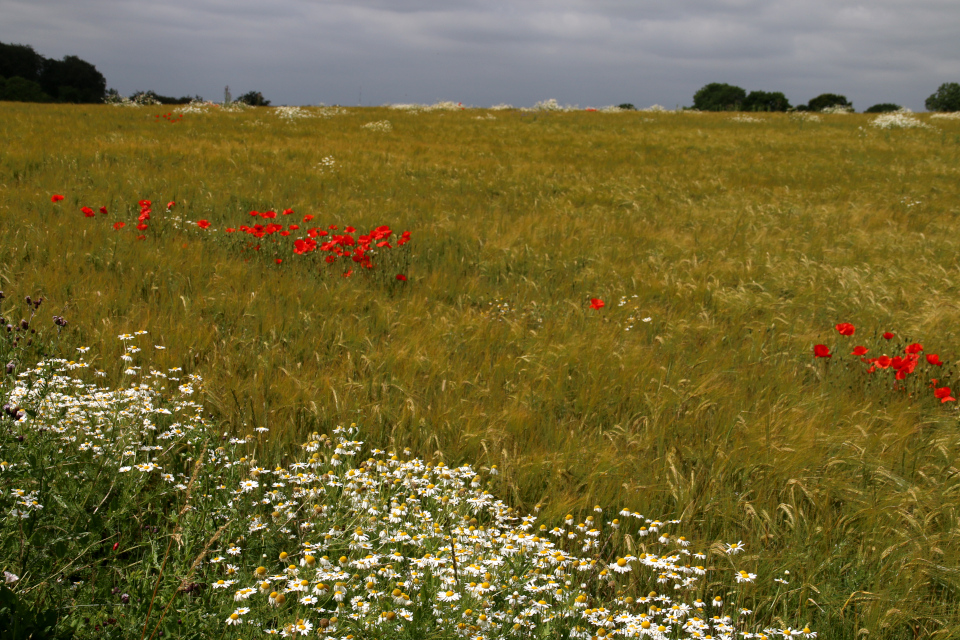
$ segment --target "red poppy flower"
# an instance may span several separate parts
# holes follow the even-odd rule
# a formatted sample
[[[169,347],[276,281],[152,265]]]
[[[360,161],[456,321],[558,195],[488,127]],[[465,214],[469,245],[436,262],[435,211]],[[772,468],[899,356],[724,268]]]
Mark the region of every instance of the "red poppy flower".
[[[950,401],[956,401],[956,399],[951,396],[951,391],[949,387],[943,387],[935,389],[934,393],[935,397],[941,400],[941,404]]]
[[[867,347],[862,346],[858,346],[853,349],[852,355],[858,356],[862,356],[866,354],[868,351]]]
[[[125,226],[125,222],[119,221],[121,222],[115,222],[113,226],[114,230],[118,230],[124,227]]]
[[[294,211],[292,208],[288,208],[283,211],[283,215],[290,215],[294,213]]]
[[[591,301],[590,307],[595,310],[598,310],[605,306],[605,303],[600,299],[596,298],[592,298]]]
[[[841,335],[846,336],[852,336],[855,332],[855,328],[853,324],[847,323],[840,323],[836,325],[836,329]]]
[[[229,233],[233,233],[237,230],[234,228],[227,228],[226,227],[225,232]]]
[[[352,269],[342,274],[342,278],[343,277],[347,278],[351,276],[353,272],[353,270]]]
[[[892,340],[895,336],[895,334],[890,332],[885,332],[882,337],[887,340]]]
[[[330,255],[326,256],[325,261],[329,264],[335,262],[336,258],[337,257],[333,255]]]
[[[314,216],[309,214],[307,215],[305,215],[303,219],[303,222],[308,222],[314,219]]]
[[[250,211],[249,214],[251,217],[255,217],[261,214],[258,213],[260,212],[254,211]]]
[[[396,276],[396,280],[405,282],[407,281],[407,277],[405,275],[401,274],[397,274]]]
[[[145,235],[140,235],[135,238],[139,241],[140,240],[145,240]]]
[[[349,233],[353,233],[357,230],[355,228],[351,226],[347,226],[345,229],[345,232]]]
[[[889,356],[885,355],[875,359],[874,361],[878,367],[885,369],[890,367],[893,361]]]
[[[150,207],[151,205],[152,204],[150,200],[140,200],[138,203],[140,207],[144,208],[145,207]]]
[[[84,206],[80,209],[84,213],[85,217],[95,217],[95,212],[89,207]]]
[[[202,219],[197,222],[197,226],[202,229],[206,229],[210,227],[210,224],[208,220]]]
[[[55,194],[51,196],[51,201],[54,203],[60,202],[60,201],[64,200],[64,195]]]
[[[338,226],[336,225],[330,225],[328,228],[331,230],[338,230]]]
[[[101,206],[99,209],[100,213],[103,214],[107,214],[108,212],[107,208],[105,206]]]
[[[171,202],[168,202],[166,207],[168,211],[173,209],[175,205],[175,202],[173,201],[169,201]]]
[[[148,228],[148,224],[142,222],[138,224],[136,228],[140,231],[144,231]]]
[[[283,260],[279,258],[278,257],[275,261],[277,265],[278,265],[282,264]]]
[[[267,212],[260,214],[262,218],[269,219],[275,219],[276,217],[276,212],[272,210],[267,211]]]
[[[912,343],[905,348],[905,354],[916,354],[923,351],[922,345],[918,343]]]
[[[937,366],[942,366],[943,362],[939,358],[938,354],[929,354],[925,356],[927,361],[930,365]]]
[[[288,225],[288,229],[293,230],[299,230],[299,225],[295,224],[290,224],[292,225]]]
[[[829,349],[826,345],[820,344],[814,345],[814,356],[817,358],[832,358],[832,353],[831,355]]]

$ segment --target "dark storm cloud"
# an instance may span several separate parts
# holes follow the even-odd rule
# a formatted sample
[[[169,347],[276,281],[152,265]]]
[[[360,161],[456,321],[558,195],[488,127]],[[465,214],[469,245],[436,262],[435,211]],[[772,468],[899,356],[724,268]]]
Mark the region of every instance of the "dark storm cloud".
[[[533,0],[508,2],[471,0],[360,0],[341,2],[318,0],[164,0],[4,0],[0,8],[0,41],[28,43],[50,58],[72,53],[94,63],[121,93],[150,88],[165,94],[199,94],[217,100],[228,83],[236,94],[255,88],[277,103],[300,104],[331,103],[356,104],[362,91],[363,103],[458,101],[482,106],[502,102],[525,106],[552,96],[562,102],[597,106],[625,101],[673,106],[691,103],[693,91],[709,81],[729,82],[746,88],[783,91],[796,104],[823,92],[845,93],[861,109],[875,102],[897,102],[917,110],[942,81],[960,81],[960,47],[955,32],[960,20],[960,2],[936,0],[854,2],[847,0],[690,0],[667,3],[660,0]]]

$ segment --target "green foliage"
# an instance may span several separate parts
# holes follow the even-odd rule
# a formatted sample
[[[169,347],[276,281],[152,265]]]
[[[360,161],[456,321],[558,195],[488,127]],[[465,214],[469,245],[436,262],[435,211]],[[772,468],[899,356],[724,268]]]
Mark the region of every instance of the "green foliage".
[[[63,629],[57,630],[57,625],[60,616],[57,609],[45,609],[39,610],[33,606],[23,603],[19,597],[5,585],[0,584],[0,640],[38,640],[42,639],[57,640],[71,638],[72,634]]]
[[[636,110],[636,107],[631,103],[622,103],[617,107],[624,110]]]
[[[849,102],[845,96],[837,94],[826,93],[821,94],[809,101],[806,108],[810,111],[822,111],[826,109],[839,107],[853,109],[853,104]]]
[[[7,101],[30,102],[48,102],[52,99],[45,93],[37,82],[31,81],[18,76],[7,78],[0,77],[0,100]]]
[[[742,105],[742,110],[747,111],[778,112],[784,112],[791,108],[789,101],[782,92],[751,91],[746,97]]]
[[[953,82],[940,85],[936,92],[927,98],[925,102],[925,106],[928,111],[949,112],[955,112],[960,111],[960,83]]]
[[[710,83],[698,90],[693,97],[693,108],[702,111],[736,111],[740,110],[746,98],[745,90],[737,86],[721,83]]]
[[[264,98],[261,92],[254,91],[250,91],[236,98],[236,102],[244,103],[250,106],[270,106],[270,101]]]
[[[899,111],[901,108],[901,106],[896,104],[890,103],[880,103],[872,106],[865,110],[864,113],[885,113]]]

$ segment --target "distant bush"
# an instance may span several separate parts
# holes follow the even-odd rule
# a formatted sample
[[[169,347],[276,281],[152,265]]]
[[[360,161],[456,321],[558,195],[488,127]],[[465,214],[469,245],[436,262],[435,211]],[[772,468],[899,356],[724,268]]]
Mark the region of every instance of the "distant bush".
[[[925,106],[928,111],[947,112],[956,112],[960,111],[960,83],[943,83],[935,93],[928,97],[925,102]]]
[[[236,102],[244,103],[250,106],[270,106],[270,101],[265,99],[261,92],[251,91],[242,95],[236,99]]]
[[[138,91],[130,96],[130,100],[136,103],[141,104],[181,105],[188,104],[194,101],[203,101],[203,97],[197,96],[193,97],[185,96],[178,98],[160,95],[150,89],[149,91]]]
[[[619,105],[618,104],[618,108],[624,110],[636,110],[636,107],[631,103],[623,103]]]
[[[789,101],[782,92],[751,91],[746,97],[741,108],[746,111],[784,112],[791,108]]]
[[[850,109],[852,110],[853,106],[844,95],[826,93],[821,94],[810,101],[807,106],[807,110],[812,111],[822,111],[826,109],[834,108],[838,107]]]
[[[740,110],[746,98],[746,91],[740,87],[723,83],[710,83],[703,87],[694,94],[694,108],[703,111],[736,111]]]
[[[865,110],[864,113],[886,113],[898,111],[901,109],[901,106],[896,104],[890,103],[880,103],[872,106]]]
[[[41,86],[37,83],[18,76],[7,79],[0,77],[0,100],[5,101],[32,102],[47,102],[51,101],[50,96],[43,92]]]

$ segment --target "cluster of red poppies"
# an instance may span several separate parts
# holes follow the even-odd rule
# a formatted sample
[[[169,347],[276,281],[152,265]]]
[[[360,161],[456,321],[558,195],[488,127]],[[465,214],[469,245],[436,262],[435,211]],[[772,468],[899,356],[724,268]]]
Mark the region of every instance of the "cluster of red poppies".
[[[183,114],[181,113],[175,115],[171,112],[164,114],[158,114],[154,116],[154,122],[160,122],[161,118],[166,121],[170,123],[180,123],[183,119]]]
[[[395,248],[401,247],[410,241],[410,231],[404,231],[397,237],[389,226],[381,225],[364,234],[357,235],[354,226],[345,226],[342,233],[337,225],[330,225],[325,229],[314,227],[301,228],[299,223],[282,224],[274,221],[280,216],[295,216],[293,209],[287,208],[279,214],[275,211],[250,211],[249,215],[257,222],[223,229],[226,234],[245,234],[251,238],[243,249],[260,252],[263,240],[269,242],[274,249],[272,257],[277,266],[282,264],[286,256],[290,255],[290,246],[281,244],[282,239],[292,237],[292,255],[303,256],[314,253],[323,254],[323,261],[328,265],[345,261],[348,268],[340,274],[344,277],[353,276],[353,267],[366,270],[375,270],[374,260],[385,268],[405,266],[407,255],[391,257]],[[140,210],[137,219],[138,240],[145,240],[152,212],[152,201],[144,199],[139,201]],[[202,230],[211,229],[211,223],[205,219],[196,221],[196,226]],[[93,208],[85,206],[80,208],[85,217],[96,217]],[[401,282],[408,281],[401,269],[392,279]],[[56,204],[64,200],[64,195],[56,194],[51,197],[51,201]],[[304,227],[316,217],[309,214],[302,217]],[[118,221],[113,224],[114,231],[126,227],[126,222]],[[168,213],[176,206],[172,200],[166,207]],[[107,207],[100,207],[100,213],[108,214]]]
[[[410,231],[404,231],[397,237],[389,226],[381,225],[364,234],[356,235],[357,231],[353,226],[347,226],[341,231],[338,225],[329,225],[326,229],[305,226],[315,218],[309,214],[302,217],[303,229],[299,223],[282,224],[274,221],[278,216],[277,212],[271,210],[266,212],[250,211],[249,216],[259,219],[256,223],[224,228],[227,234],[242,233],[253,238],[245,248],[260,252],[263,239],[272,242],[276,247],[274,262],[279,265],[283,263],[286,250],[280,246],[281,238],[293,237],[292,254],[299,256],[306,256],[313,253],[324,254],[323,261],[329,265],[344,261],[351,267],[341,273],[343,277],[353,276],[353,267],[369,270],[375,269],[374,258],[379,254],[381,262],[395,263],[395,261],[385,261],[386,252],[406,244],[410,239]],[[199,220],[196,225],[203,230],[209,228],[210,224],[207,220]],[[294,216],[293,209],[283,209],[279,216]],[[403,282],[408,280],[403,273],[397,273],[393,279]]]
[[[850,355],[857,357],[865,366],[866,373],[873,374],[879,371],[892,373],[895,381],[903,381],[916,372],[918,365],[926,363],[925,369],[928,374],[936,370],[929,367],[942,367],[944,364],[936,353],[923,354],[924,350],[922,344],[914,342],[903,347],[903,354],[893,356],[883,355],[876,357],[865,357],[870,350],[862,345],[854,346]],[[930,377],[928,386],[933,389],[934,397],[943,403],[956,401],[948,386],[938,386],[940,379]],[[838,333],[845,337],[852,337],[856,330],[854,324],[843,322],[835,326]],[[828,346],[823,344],[816,344],[813,349],[815,358],[829,358],[833,356]],[[897,337],[891,332],[884,332],[881,337],[888,342]]]
[[[143,199],[139,201],[140,211],[137,220],[136,229],[141,233],[137,237],[138,240],[143,240],[147,237],[143,233],[149,228],[148,221],[150,220],[152,211],[152,201]],[[90,218],[97,217],[95,212],[90,206],[81,206],[80,211],[85,217]],[[51,196],[51,202],[56,203],[62,202],[65,198],[62,194],[55,194]],[[125,227],[126,223],[122,221],[118,221],[113,224],[113,230],[119,230]],[[104,206],[100,206],[98,210],[102,215],[108,215],[108,209]],[[176,203],[172,201],[167,204],[167,211],[172,210]]]

